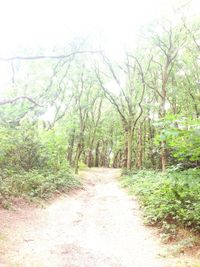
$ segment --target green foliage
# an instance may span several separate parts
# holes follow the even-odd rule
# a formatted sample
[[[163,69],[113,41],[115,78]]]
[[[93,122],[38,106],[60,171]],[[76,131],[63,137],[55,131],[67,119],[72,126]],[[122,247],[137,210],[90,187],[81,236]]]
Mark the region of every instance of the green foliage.
[[[3,168],[7,166],[17,169],[22,169],[28,171],[39,165],[40,159],[39,151],[41,146],[36,127],[30,124],[26,124],[21,126],[15,127],[1,127],[0,130],[0,167]]]
[[[87,166],[84,162],[83,162],[81,160],[78,164],[79,168],[79,170],[83,170],[88,167]]]
[[[77,50],[91,51],[91,44],[83,42],[56,49],[53,54],[57,55],[61,54],[72,55],[58,60],[52,57],[47,60],[13,60],[12,65],[12,83],[8,82],[0,100],[0,163],[1,181],[0,186],[1,198],[6,200],[12,195],[18,195],[22,194],[42,197],[68,186],[68,182],[75,181],[69,167],[84,168],[86,164],[90,166],[107,166],[135,168],[152,168],[165,170],[166,165],[171,166],[176,164],[182,169],[200,166],[200,132],[199,51],[198,40],[200,35],[199,24],[188,20],[182,21],[177,18],[172,23],[167,19],[156,21],[147,27],[138,39],[138,45],[133,49],[127,50],[124,58],[117,62],[104,53],[79,53],[75,56]],[[155,223],[161,222],[164,232],[173,234],[176,230],[169,225],[169,221],[198,229],[199,207],[194,204],[199,195],[198,190],[198,182],[194,183],[196,175],[191,171],[181,173],[175,170],[164,174],[151,172],[143,174],[123,171],[128,177],[126,183],[131,185],[140,197],[145,209],[147,222]],[[27,48],[24,55],[38,54],[48,54],[48,51],[31,51]],[[191,175],[192,179],[188,180]]]
[[[33,170],[28,172],[15,173],[12,175],[0,180],[0,191],[1,197],[6,198],[13,196],[17,197],[22,196],[27,197],[25,196],[32,197],[46,198],[55,192],[62,191],[66,191],[72,188],[77,187],[81,184],[80,183],[77,178],[76,179],[68,168],[62,169],[54,173],[50,171],[48,172],[42,172],[37,170]]]
[[[200,119],[194,119],[182,117],[175,116],[169,113],[165,118],[156,123],[157,126],[162,128],[162,129],[155,139],[157,146],[162,141],[166,141],[166,144],[171,151],[172,156],[178,160],[178,162],[182,162],[188,165],[188,161],[192,163],[192,162],[196,162],[200,160],[200,129],[199,127],[200,123]]]
[[[55,192],[68,190],[76,187],[80,185],[80,183],[71,170],[66,160],[66,140],[60,129],[58,131],[54,130],[46,131],[38,124],[34,124],[25,122],[16,127],[0,127],[0,146],[1,144],[0,153],[0,202],[6,208],[9,204],[9,200],[12,196],[17,197],[21,196],[28,197],[33,197],[46,198],[50,196]]]
[[[61,167],[66,165],[66,159],[67,141],[64,130],[63,128],[54,129],[56,128],[49,130],[45,130],[41,129],[39,137],[40,137],[41,143],[40,153],[42,161],[41,162],[41,167],[44,169],[48,169],[59,170]]]
[[[138,196],[139,201],[144,209],[144,214],[146,223],[153,225],[157,224],[161,226],[164,234],[172,236],[176,234],[176,226],[185,227],[189,228],[195,231],[200,231],[200,171],[196,169],[192,169],[185,171],[168,171],[167,173],[163,173],[152,171],[141,171],[130,176],[124,176],[122,180],[122,185],[128,188],[130,192]]]

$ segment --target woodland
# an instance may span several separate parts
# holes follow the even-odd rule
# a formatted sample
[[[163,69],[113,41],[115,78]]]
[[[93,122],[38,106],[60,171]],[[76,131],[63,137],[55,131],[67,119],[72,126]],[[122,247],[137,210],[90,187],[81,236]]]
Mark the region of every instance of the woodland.
[[[50,53],[42,50],[34,52],[20,51],[16,57],[0,58],[0,61],[8,65],[12,76],[9,84],[0,100],[0,202],[7,209],[12,197],[37,198],[47,198],[58,191],[66,191],[82,185],[76,175],[80,169],[95,167],[122,168],[124,176],[121,183],[130,189],[130,191],[137,195],[144,210],[146,220],[150,224],[160,224],[166,233],[175,234],[174,224],[200,232],[200,64],[200,20],[181,18],[173,21],[166,19],[159,20],[143,27],[137,37],[137,46],[125,51],[123,59],[115,60],[102,49],[97,49],[92,40],[75,40],[64,47],[56,49]]]

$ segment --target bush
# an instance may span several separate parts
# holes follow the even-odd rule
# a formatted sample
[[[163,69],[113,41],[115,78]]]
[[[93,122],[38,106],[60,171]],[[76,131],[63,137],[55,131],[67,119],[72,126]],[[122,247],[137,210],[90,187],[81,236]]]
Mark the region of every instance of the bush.
[[[37,170],[33,170],[28,172],[13,173],[12,175],[4,177],[5,178],[0,177],[0,192],[1,200],[8,199],[12,196],[19,197],[17,196],[47,198],[56,192],[61,191],[67,191],[72,188],[78,187],[80,184],[79,180],[74,176],[68,168],[64,168],[56,172],[42,172]]]
[[[66,143],[65,136],[63,137],[54,129],[48,131],[44,129],[38,124],[32,124],[24,120],[23,124],[11,127],[7,126],[0,126],[0,203],[7,203],[12,196],[18,197],[22,196],[27,197],[33,197],[46,198],[50,196],[55,192],[60,191],[65,191],[75,187],[79,186],[79,182],[72,172],[66,160]]]
[[[170,113],[166,115],[167,116],[156,123],[160,128],[160,133],[156,135],[155,140],[155,144],[160,147],[160,142],[165,141],[168,149],[174,161],[178,163],[182,163],[182,167],[186,168],[190,168],[200,166],[200,131],[199,127],[200,123],[200,118],[196,119],[188,117],[176,116]],[[179,125],[179,127],[176,126]]]
[[[122,178],[122,184],[124,187],[128,187],[130,192],[138,196],[139,201],[144,209],[144,215],[146,223],[153,225],[157,224],[162,226],[164,232],[168,233],[175,234],[174,226],[186,227],[196,231],[200,232],[200,171],[196,169],[191,169],[186,171],[169,171],[165,173],[150,171],[141,171],[131,176],[126,176]]]
[[[18,169],[22,169],[28,171],[39,166],[41,159],[40,153],[41,145],[40,138],[39,138],[36,126],[24,125],[23,126],[13,127],[4,127],[0,126],[0,168],[2,169],[9,168],[17,170]]]

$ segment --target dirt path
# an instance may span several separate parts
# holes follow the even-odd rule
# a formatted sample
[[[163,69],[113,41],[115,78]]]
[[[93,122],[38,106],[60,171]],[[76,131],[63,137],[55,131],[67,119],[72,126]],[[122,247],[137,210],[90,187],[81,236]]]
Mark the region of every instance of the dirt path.
[[[23,210],[22,217],[12,224],[13,226],[11,231],[12,235],[6,236],[8,245],[0,255],[2,259],[1,267],[92,267],[153,267],[174,266],[171,261],[159,257],[160,248],[158,242],[152,235],[151,231],[143,226],[138,211],[137,203],[129,198],[127,194],[120,188],[115,178],[119,175],[119,171],[110,169],[95,169],[82,173],[85,178],[85,189],[67,196],[58,199],[44,209]]]

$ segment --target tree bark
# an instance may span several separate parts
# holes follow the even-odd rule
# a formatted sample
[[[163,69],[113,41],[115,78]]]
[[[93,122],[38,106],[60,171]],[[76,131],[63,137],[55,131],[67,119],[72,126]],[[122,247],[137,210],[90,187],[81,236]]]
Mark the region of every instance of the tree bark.
[[[74,146],[75,136],[75,130],[73,130],[73,132],[71,136],[70,141],[68,148],[67,155],[67,160],[69,163],[71,167],[72,164],[72,158]]]
[[[93,158],[92,149],[90,148],[88,153],[87,160],[87,165],[90,169],[93,165]]]
[[[127,158],[127,169],[130,170],[131,170],[132,164],[132,146],[133,132],[131,128],[128,132],[128,134],[127,139],[128,137],[127,144],[128,144],[127,148],[128,152],[127,150],[128,153]]]
[[[75,174],[78,174],[78,170],[79,166],[78,165],[79,161],[82,151],[82,145],[80,142],[77,147],[77,149],[75,157],[74,164]]]
[[[141,124],[138,129],[138,145],[137,152],[136,167],[137,169],[141,169],[142,165],[143,150],[142,143],[142,129]]]
[[[95,167],[99,167],[99,150],[100,142],[98,141],[96,146],[95,153]]]
[[[165,172],[167,167],[167,162],[168,164],[167,159],[167,154],[166,143],[167,142],[163,141],[161,143],[161,157],[162,171]]]

